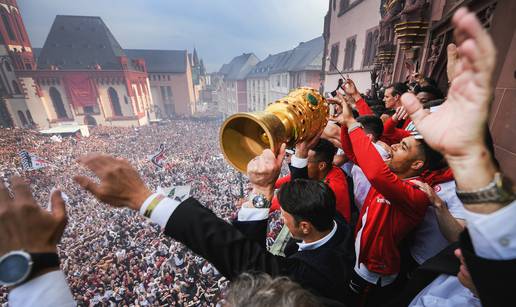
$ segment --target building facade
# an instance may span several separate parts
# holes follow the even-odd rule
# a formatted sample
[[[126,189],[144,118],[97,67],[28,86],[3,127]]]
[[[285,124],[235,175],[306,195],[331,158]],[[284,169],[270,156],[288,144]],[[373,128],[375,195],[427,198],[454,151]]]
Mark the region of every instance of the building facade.
[[[125,52],[130,58],[135,58],[144,59],[150,84],[150,89],[154,103],[155,114],[159,118],[164,118],[178,116],[192,116],[196,111],[196,98],[192,73],[192,67],[188,58],[188,54],[186,50],[152,50],[126,49]]]
[[[64,124],[74,124],[124,126],[136,126],[145,125],[154,120],[175,116],[192,116],[196,111],[196,95],[195,86],[201,89],[204,82],[204,65],[194,49],[196,66],[192,67],[187,50],[124,50],[101,18],[88,16],[56,16],[42,49],[32,47],[15,0],[0,0],[0,107],[0,127],[32,127],[44,129]],[[194,84],[194,69],[198,84]]]
[[[228,64],[224,64],[218,72],[221,81],[219,85],[216,97],[219,110],[222,114],[224,118],[238,112],[246,112],[248,104],[247,99],[247,85],[246,78],[248,74],[259,61],[259,59],[252,53],[245,53],[232,59]]]
[[[338,71],[343,73],[346,78],[348,74],[355,81],[360,91],[364,92],[371,87],[371,78],[370,74],[374,67],[374,59],[377,52],[377,44],[379,33],[380,11],[380,0],[330,0],[328,10],[324,22],[324,31],[323,35],[325,42],[323,67],[324,79],[324,91],[329,92],[335,90],[338,84],[338,79],[342,78]]]
[[[29,127],[34,125],[34,119],[27,105],[28,95],[34,86],[30,79],[22,78],[18,72],[23,71],[29,71],[35,69],[35,64],[32,47],[23,23],[21,15],[15,0],[0,0],[0,109],[0,127]]]
[[[485,27],[490,33],[497,49],[497,66],[494,79],[495,93],[491,109],[491,116],[489,120],[489,127],[494,141],[495,155],[505,173],[514,180],[516,180],[516,112],[516,80],[514,72],[516,71],[516,20],[513,15],[516,10],[516,1],[508,0],[438,0],[430,1],[424,0],[406,1],[382,0],[379,45],[376,62],[379,75],[379,82],[386,84],[399,81],[404,81],[412,72],[418,72],[435,80],[441,90],[447,90],[448,82],[446,72],[447,54],[446,49],[448,44],[453,42],[453,27],[451,19],[455,11],[462,6],[468,6],[470,10],[475,12]],[[408,29],[405,25],[412,25]]]
[[[287,95],[293,89],[300,87],[311,87],[319,90],[321,80],[320,76],[324,42],[322,36],[309,41],[300,43],[296,48],[269,56],[255,66],[247,76],[248,100],[248,109],[252,111],[261,111],[269,104]]]

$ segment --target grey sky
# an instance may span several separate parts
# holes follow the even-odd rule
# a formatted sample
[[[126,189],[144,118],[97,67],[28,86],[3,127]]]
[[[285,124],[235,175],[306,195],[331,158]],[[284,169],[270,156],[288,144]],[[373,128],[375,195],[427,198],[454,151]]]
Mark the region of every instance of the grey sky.
[[[323,19],[328,7],[327,0],[149,0],[17,0],[33,46],[42,47],[56,15],[77,15],[100,16],[108,26],[123,48],[158,49],[188,49],[192,52],[194,45],[210,72],[218,69],[232,58],[245,52],[254,52],[260,59],[264,59],[267,55],[291,49],[300,42],[309,40],[323,34]]]

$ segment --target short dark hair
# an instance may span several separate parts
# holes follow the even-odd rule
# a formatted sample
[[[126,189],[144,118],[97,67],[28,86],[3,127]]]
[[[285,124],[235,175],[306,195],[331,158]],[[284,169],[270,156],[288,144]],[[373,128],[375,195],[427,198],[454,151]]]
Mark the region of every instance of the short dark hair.
[[[440,99],[444,97],[442,92],[436,87],[430,85],[428,86],[424,86],[418,89],[417,92],[417,93],[424,92],[431,94],[434,98],[432,99]]]
[[[365,115],[357,118],[357,121],[363,125],[364,127],[365,132],[373,135],[374,141],[378,140],[382,135],[383,133],[383,129],[384,129],[382,120],[378,117],[373,115]]]
[[[326,162],[328,167],[332,167],[333,159],[337,151],[337,149],[331,142],[326,139],[321,138],[319,141],[312,150],[316,152],[315,156],[317,160],[324,162]]]
[[[328,185],[322,182],[308,179],[296,179],[282,185],[278,194],[278,200],[283,210],[292,215],[297,223],[304,220],[309,222],[319,231],[325,231],[333,228],[333,220],[336,213],[336,201],[334,193]]]
[[[370,107],[372,111],[373,111],[376,116],[380,117],[386,110],[385,106],[383,105],[374,105]]]
[[[398,83],[393,83],[385,89],[392,88],[392,96],[400,95],[398,96],[400,96],[408,91],[408,87],[405,83],[397,82]]]
[[[419,148],[420,152],[424,157],[425,162],[423,167],[422,170],[429,170],[431,171],[439,169],[443,167],[444,157],[437,151],[433,149],[423,140],[419,140],[420,145]]]
[[[431,100],[423,104],[423,107],[426,109],[430,109],[430,108],[442,105],[445,101],[445,99],[433,99],[435,100]]]

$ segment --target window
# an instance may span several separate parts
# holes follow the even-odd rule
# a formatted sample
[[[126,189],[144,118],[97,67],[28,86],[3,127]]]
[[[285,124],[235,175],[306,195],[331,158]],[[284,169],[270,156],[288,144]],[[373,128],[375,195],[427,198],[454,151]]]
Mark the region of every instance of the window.
[[[16,16],[13,16],[20,35],[21,40],[24,42],[25,42],[24,32],[19,20],[20,16],[14,15]]]
[[[8,12],[3,9],[0,12],[2,20],[4,24],[4,26],[11,41],[16,41],[16,37],[15,35],[12,27],[8,16]]]
[[[29,110],[26,111],[27,118],[29,122],[31,125],[34,124],[34,121],[31,114]]]
[[[123,115],[122,113],[121,106],[119,101],[119,97],[116,91],[113,87],[108,88],[108,92],[110,100],[113,110],[113,115],[117,116],[121,116]]]
[[[330,55],[330,64],[329,71],[335,71],[337,66],[339,49],[339,43],[335,43],[337,44],[332,45]]]
[[[15,94],[19,95],[22,94],[20,88],[18,84],[14,79],[12,82],[13,89]]]
[[[84,113],[87,114],[92,114],[94,113],[94,109],[93,106],[84,106],[83,109]]]
[[[354,58],[356,46],[356,36],[349,38],[346,41],[346,45],[344,63],[343,70],[353,70]]]
[[[21,111],[19,111],[17,112],[20,120],[22,124],[22,126],[26,127],[28,124],[27,120],[23,112]]]
[[[363,67],[367,67],[373,65],[377,50],[378,40],[379,30],[375,29],[377,30],[372,30],[367,33],[366,36],[366,44],[364,54]]]
[[[350,0],[340,0],[340,8],[339,12],[341,13],[349,9],[350,5]]]
[[[67,118],[67,114],[62,100],[61,95],[58,90],[54,87],[51,87],[49,91],[50,96],[57,116],[59,118]]]

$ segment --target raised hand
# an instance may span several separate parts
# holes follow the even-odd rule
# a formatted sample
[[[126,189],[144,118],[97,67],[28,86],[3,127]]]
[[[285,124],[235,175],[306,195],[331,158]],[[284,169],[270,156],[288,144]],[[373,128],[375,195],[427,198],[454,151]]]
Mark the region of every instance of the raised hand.
[[[256,157],[248,163],[247,172],[249,179],[254,188],[265,192],[272,193],[276,181],[280,173],[283,160],[285,153],[286,145],[282,144],[279,152],[277,156],[269,149],[264,150],[262,154]]]
[[[459,67],[458,66],[459,60],[458,62],[459,56],[458,58],[457,46],[452,43],[447,46],[447,72],[448,82],[451,83],[456,76]]]
[[[355,120],[353,116],[351,105],[346,102],[342,99],[338,98],[328,98],[326,99],[329,104],[334,104],[338,106],[339,112],[335,112],[337,113],[328,117],[328,119],[336,122],[342,125],[346,124],[349,122],[354,122]]]
[[[392,120],[396,121],[397,122],[403,120],[405,120],[408,116],[408,114],[406,110],[403,106],[401,106],[397,108],[394,115],[392,116]]]
[[[118,159],[107,155],[91,154],[78,159],[79,163],[90,170],[100,179],[100,183],[96,183],[91,179],[85,176],[75,176],[74,179],[79,185],[93,194],[98,199],[110,205],[117,207],[128,207],[138,211],[143,203],[152,193],[143,182],[138,173],[129,162],[123,159]]]
[[[423,136],[426,142],[435,149],[440,151],[448,158],[462,158],[472,154],[477,155],[484,150],[484,133],[493,91],[492,82],[492,76],[495,66],[496,51],[492,40],[475,15],[464,8],[460,8],[455,14],[452,21],[455,28],[454,34],[457,45],[458,58],[451,61],[456,61],[453,70],[453,78],[447,99],[437,111],[430,114],[426,112],[416,97],[412,94],[403,94],[402,102],[415,124],[417,129]]]
[[[296,157],[301,158],[307,158],[309,150],[316,146],[320,139],[324,131],[324,129],[317,134],[312,137],[313,138],[306,139],[296,144],[295,151],[295,153]]]
[[[10,251],[19,250],[24,250],[30,253],[57,253],[57,245],[64,231],[67,222],[65,204],[60,191],[54,191],[51,196],[51,211],[48,211],[39,206],[33,197],[28,184],[18,177],[11,178],[11,186],[14,198],[12,198],[4,184],[0,180],[0,256]]]

